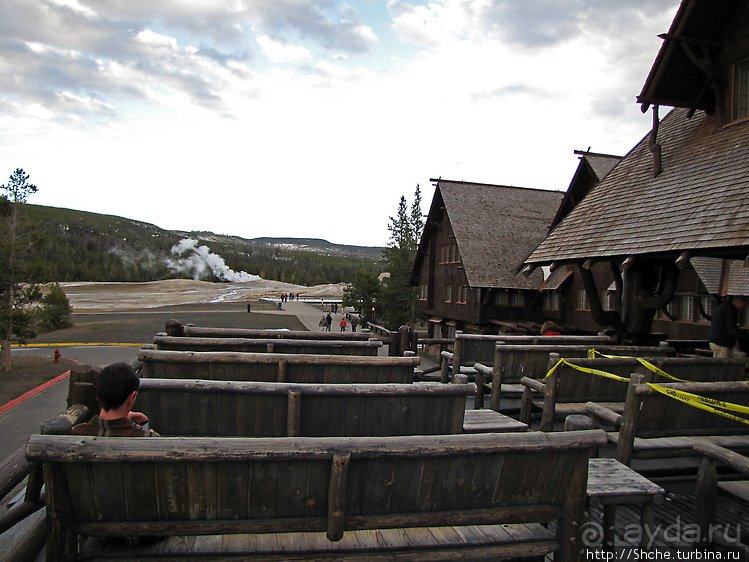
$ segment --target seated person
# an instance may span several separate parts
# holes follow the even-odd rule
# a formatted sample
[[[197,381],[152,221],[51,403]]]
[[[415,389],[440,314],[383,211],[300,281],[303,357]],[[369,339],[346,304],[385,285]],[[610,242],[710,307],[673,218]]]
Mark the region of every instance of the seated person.
[[[540,331],[542,336],[556,336],[561,335],[561,331],[559,327],[555,323],[551,321],[546,321],[542,326]]]
[[[125,363],[115,363],[103,368],[100,373],[96,385],[96,395],[100,405],[100,414],[96,415],[88,422],[76,425],[72,429],[73,434],[80,435],[111,437],[153,437],[159,434],[147,427],[148,417],[141,413],[130,411],[134,404],[139,386],[139,379],[132,366]]]

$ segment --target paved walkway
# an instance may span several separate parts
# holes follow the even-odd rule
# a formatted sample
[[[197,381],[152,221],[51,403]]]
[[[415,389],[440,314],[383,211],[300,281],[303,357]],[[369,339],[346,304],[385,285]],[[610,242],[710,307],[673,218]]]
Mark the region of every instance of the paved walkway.
[[[282,303],[282,311],[273,310],[271,311],[258,311],[258,313],[267,314],[295,315],[309,331],[320,331],[319,323],[321,319],[331,307],[327,304],[324,312],[319,305],[314,305],[298,301],[289,301]],[[344,315],[341,311],[344,309],[339,305],[338,309],[340,313],[334,314],[330,312],[333,319],[331,330],[333,332],[340,330],[340,322]],[[346,329],[347,333],[352,330],[349,324]]]

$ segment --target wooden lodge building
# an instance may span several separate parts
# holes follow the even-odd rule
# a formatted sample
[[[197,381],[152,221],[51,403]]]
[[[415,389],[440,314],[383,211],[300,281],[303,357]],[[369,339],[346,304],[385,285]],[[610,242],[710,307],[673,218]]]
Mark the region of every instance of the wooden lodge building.
[[[541,270],[528,277],[517,275],[518,267],[545,236],[558,211],[563,196],[562,192],[435,179],[435,191],[413,268],[412,283],[418,287],[419,302],[429,321],[429,329],[431,337],[453,337],[456,330],[477,333],[492,333],[524,326],[539,326],[543,319],[542,309],[547,305],[538,289],[543,280]]]
[[[553,271],[572,268],[584,286],[591,314],[597,325],[636,337],[658,331],[676,338],[707,338],[710,310],[720,296],[749,293],[749,82],[749,5],[739,1],[683,0],[638,99],[644,111],[653,108],[653,129],[569,212],[526,261],[526,273],[540,266],[551,266]],[[660,120],[658,111],[661,105],[675,108]],[[613,283],[597,273],[608,268]]]
[[[654,128],[624,157],[576,151],[581,161],[566,193],[439,180],[413,269],[412,284],[419,286],[419,300],[434,337],[451,337],[457,329],[470,333],[535,332],[543,321],[552,320],[568,332],[595,332],[608,329],[637,338],[707,339],[712,310],[725,295],[749,293],[749,84],[749,7],[737,0],[715,3],[704,0],[683,0],[638,100],[644,111],[652,107]],[[675,108],[660,120],[661,104]],[[743,326],[749,324],[749,311],[744,310]],[[526,257],[525,276],[517,273]]]

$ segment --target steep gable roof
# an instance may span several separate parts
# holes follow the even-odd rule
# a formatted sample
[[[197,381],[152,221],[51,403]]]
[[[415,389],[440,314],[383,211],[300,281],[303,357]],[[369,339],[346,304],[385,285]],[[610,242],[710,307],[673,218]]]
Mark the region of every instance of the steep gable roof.
[[[526,289],[537,289],[543,280],[540,273],[529,278],[517,274],[517,268],[544,237],[562,199],[563,192],[453,181],[438,180],[435,201],[441,201],[454,233],[465,272],[471,287]],[[438,218],[431,215],[440,211],[433,204],[428,221]],[[421,245],[427,243],[429,233],[425,233]]]
[[[736,21],[737,11],[742,4],[742,0],[683,0],[667,34],[660,36],[664,41],[638,99],[645,111],[650,104],[714,111],[716,106],[715,89],[721,87],[715,83],[711,73],[727,31]]]
[[[588,193],[598,183],[618,164],[622,157],[618,156],[579,151],[574,152],[579,155],[580,161],[570,184],[555,217],[552,222],[549,230],[554,229]]]
[[[661,121],[657,141],[662,147],[663,171],[653,178],[653,159],[646,136],[627,155],[553,231],[529,257],[527,263],[546,263],[559,260],[582,260],[592,257],[609,257],[648,254],[669,254],[690,250],[696,255],[711,255],[717,257],[746,257],[749,245],[749,122],[721,128],[715,117],[701,112],[690,119],[686,109],[675,109]]]

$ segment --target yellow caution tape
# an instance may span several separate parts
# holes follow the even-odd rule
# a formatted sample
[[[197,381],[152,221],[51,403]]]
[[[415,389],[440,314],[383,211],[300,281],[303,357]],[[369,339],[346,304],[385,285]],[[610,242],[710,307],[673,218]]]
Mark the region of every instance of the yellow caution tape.
[[[629,382],[629,378],[627,378],[600,370],[596,369],[583,367],[573,364],[562,358],[550,369],[544,378],[544,380],[553,374],[556,369],[562,364],[566,365],[575,370],[616,380],[624,382]]]
[[[731,411],[749,415],[749,407],[709,398],[679,390],[664,387],[657,384],[647,383],[652,389],[667,396],[712,413],[749,425],[749,420],[729,413]],[[625,382],[629,382],[629,378],[623,377],[597,369],[587,368],[572,364],[562,357],[547,373],[544,380],[551,376],[560,365],[565,365],[576,370],[587,373]],[[655,373],[678,382],[686,382],[669,375],[642,358],[634,357],[623,357],[638,360],[641,364]],[[588,353],[591,359],[597,355],[607,358],[616,358],[616,356],[608,356],[591,349]]]
[[[749,425],[749,419],[748,419],[728,413],[731,411],[749,415],[749,407],[709,398],[679,390],[664,387],[656,384],[648,383],[652,389],[671,398],[679,400],[694,407],[732,419],[740,422]]]
[[[588,358],[594,358],[598,356],[611,359],[620,358],[633,359],[638,361],[639,363],[652,372],[660,376],[676,382],[688,382],[671,375],[641,357],[623,356],[616,356],[603,354],[594,349],[590,349],[588,352]]]

